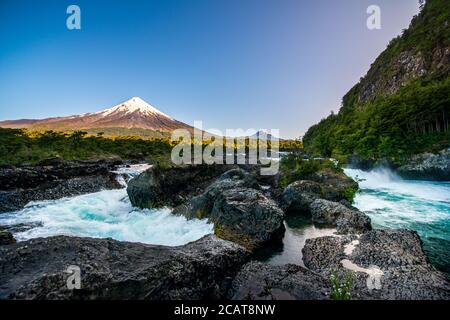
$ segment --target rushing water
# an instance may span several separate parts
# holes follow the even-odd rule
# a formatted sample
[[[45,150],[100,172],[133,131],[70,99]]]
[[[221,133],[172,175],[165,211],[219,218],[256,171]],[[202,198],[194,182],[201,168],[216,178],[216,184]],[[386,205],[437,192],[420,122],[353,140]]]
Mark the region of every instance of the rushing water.
[[[204,220],[187,220],[181,216],[173,215],[169,209],[143,210],[132,207],[125,188],[116,190],[107,190],[89,194],[55,200],[30,203],[22,211],[0,214],[0,225],[14,226],[20,224],[34,227],[14,233],[15,238],[20,241],[38,237],[45,237],[57,235],[67,235],[103,238],[109,237],[117,240],[126,241],[168,245],[179,245],[196,240],[207,234],[212,233],[213,227]],[[132,177],[147,167],[144,166],[132,166],[128,168],[121,168],[116,172]],[[125,179],[120,178],[121,183],[126,186]]]
[[[405,228],[417,231],[421,237],[425,250],[429,256],[432,263],[439,269],[450,275],[450,182],[443,182],[408,180],[402,179],[388,169],[380,168],[370,171],[364,171],[356,169],[345,169],[345,173],[359,182],[360,192],[356,195],[354,205],[371,217],[373,228]]]

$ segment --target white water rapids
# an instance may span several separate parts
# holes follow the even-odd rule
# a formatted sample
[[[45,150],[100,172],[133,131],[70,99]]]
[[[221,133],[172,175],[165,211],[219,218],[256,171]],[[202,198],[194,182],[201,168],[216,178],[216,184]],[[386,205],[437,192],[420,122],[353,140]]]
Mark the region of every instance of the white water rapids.
[[[15,238],[20,241],[38,237],[47,237],[57,235],[66,235],[86,237],[111,238],[118,240],[153,244],[172,245],[181,245],[198,239],[205,235],[212,233],[214,227],[205,220],[187,220],[183,217],[174,215],[167,209],[142,210],[132,207],[125,188],[116,190],[106,190],[89,194],[55,200],[35,202],[28,204],[22,211],[0,214],[0,225],[14,226],[19,224],[34,225],[31,229],[15,233]],[[133,176],[148,168],[148,166],[136,165],[138,166],[122,167],[116,173]],[[126,186],[125,180],[119,176],[119,182]]]

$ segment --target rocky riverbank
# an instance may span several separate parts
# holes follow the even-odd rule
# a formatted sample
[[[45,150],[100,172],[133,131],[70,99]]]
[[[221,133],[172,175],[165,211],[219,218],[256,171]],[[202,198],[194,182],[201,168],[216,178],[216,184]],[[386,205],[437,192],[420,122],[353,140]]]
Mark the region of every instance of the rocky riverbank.
[[[123,242],[107,239],[98,239],[61,236],[35,239],[6,246],[0,246],[0,299],[174,299],[219,299],[224,297],[235,274],[248,259],[249,253],[243,248],[231,242],[210,235],[184,246],[172,247]],[[67,271],[72,265],[80,269],[80,290],[72,290],[67,287],[67,280],[71,274]]]
[[[35,239],[15,244],[3,229],[0,251],[0,298],[29,299],[312,299],[331,299],[334,289],[330,281],[331,275],[343,279],[349,274],[353,281],[350,294],[353,299],[450,299],[449,281],[430,264],[417,233],[405,230],[372,230],[370,218],[347,202],[345,190],[355,187],[355,182],[347,177],[326,172],[319,172],[311,176],[311,180],[299,180],[282,189],[276,178],[262,179],[257,175],[258,168],[249,166],[186,166],[171,168],[152,168],[130,181],[127,190],[132,204],[141,208],[170,207],[175,215],[184,215],[188,219],[207,219],[214,224],[214,234],[183,246],[171,247],[122,242],[109,239],[82,238],[61,236]],[[331,236],[308,239],[303,249],[297,248],[303,255],[304,266],[289,264],[277,266],[256,261],[259,250],[280,246],[284,233],[284,220],[287,215],[305,217],[315,224],[334,227],[336,232]],[[67,290],[66,281],[69,275],[65,272],[70,264],[80,267],[82,288],[78,290]]]
[[[350,156],[348,159],[348,165],[350,168],[359,169],[367,171],[377,167],[386,167],[392,170],[405,179],[440,181],[450,181],[450,148],[448,148],[436,153],[422,153],[403,160],[401,165],[396,164],[386,159],[373,160],[366,160],[356,156]]]
[[[254,252],[261,248],[276,244],[283,235],[282,221],[285,215],[303,215],[309,217],[314,224],[336,227],[336,234],[331,237],[323,237],[307,240],[303,253],[305,265],[308,269],[295,265],[276,266],[254,261],[243,267],[235,279],[227,297],[234,299],[250,298],[255,299],[327,299],[331,297],[330,276],[334,271],[342,276],[347,272],[353,273],[356,279],[352,297],[356,299],[449,299],[448,280],[429,263],[417,233],[401,230],[372,230],[370,218],[346,201],[344,190],[355,188],[355,182],[349,178],[327,172],[319,172],[313,175],[314,179],[295,181],[283,190],[276,182],[262,187],[254,175],[244,167],[227,171],[215,178],[209,177],[209,185],[198,188],[197,193],[184,201],[173,206],[175,213],[191,218],[207,219],[215,225],[214,231],[217,236],[237,243]],[[170,196],[162,205],[170,206],[174,203]],[[323,267],[315,265],[314,260],[323,263],[334,261]],[[191,171],[191,169],[178,169],[177,174],[182,175],[183,170]],[[128,188],[131,198],[136,188]],[[394,289],[400,280],[402,284],[400,290]],[[151,180],[151,184],[158,184],[158,180]],[[371,262],[360,263],[364,258]],[[146,193],[142,189],[138,193]]]
[[[9,166],[0,168],[0,213],[4,212],[15,211],[21,209],[28,203],[32,201],[51,200],[59,199],[65,197],[78,195],[95,192],[108,189],[114,189],[122,187],[116,180],[116,174],[110,172],[123,163],[120,159],[108,159],[92,161],[65,161],[58,159],[52,160],[47,160],[36,166],[23,166],[17,167]]]
[[[425,153],[414,156],[405,164],[397,168],[397,172],[404,178],[409,179],[442,181],[450,181],[450,147],[449,149],[445,149],[436,154],[430,153]]]

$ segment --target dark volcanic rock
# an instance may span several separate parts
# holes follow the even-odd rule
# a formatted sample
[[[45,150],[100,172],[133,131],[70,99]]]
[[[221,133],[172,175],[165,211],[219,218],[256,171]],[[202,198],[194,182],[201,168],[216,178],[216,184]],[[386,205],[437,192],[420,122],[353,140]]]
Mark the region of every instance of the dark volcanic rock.
[[[102,190],[122,188],[122,186],[117,182],[115,173],[107,172],[100,175],[77,177],[64,180],[56,180],[42,184],[35,188],[29,189],[19,189],[11,191],[0,191],[0,213],[5,212],[20,210],[28,203],[32,201],[53,200],[65,197],[97,192]]]
[[[254,261],[245,265],[233,281],[232,286],[228,294],[228,298],[236,300],[321,300],[329,298],[330,291],[329,282],[323,277],[309,270],[297,265],[290,264],[279,266],[275,266]]]
[[[322,199],[316,199],[310,206],[311,213],[313,222],[318,223],[336,226],[337,232],[341,234],[354,233],[362,233],[372,229],[371,226],[371,221],[369,217],[361,211],[350,208],[342,204]]]
[[[118,159],[107,159],[87,161],[64,161],[60,159],[51,159],[41,162],[38,166],[4,167],[0,169],[0,190],[5,191],[10,191],[18,189],[32,189],[45,184],[78,177],[99,176],[106,175],[114,168],[118,165],[122,164],[122,161]]]
[[[244,248],[211,235],[183,246],[171,247],[114,241],[110,239],[98,239],[58,236],[59,237],[39,238],[12,245],[0,247],[0,299],[218,299],[224,296],[233,276],[247,260],[249,254]],[[66,273],[68,266],[78,266],[81,272],[81,288],[73,290],[67,289],[67,280],[70,274]]]
[[[242,245],[250,250],[255,250],[268,241],[280,239],[284,231],[283,220],[284,215],[281,209],[277,206],[275,202],[262,193],[258,184],[253,176],[247,172],[241,169],[233,169],[226,172],[213,183],[200,195],[193,198],[190,202],[175,208],[174,213],[184,215],[188,218],[205,218],[214,223],[216,235],[224,239],[233,241]]]
[[[320,183],[321,187],[321,198],[332,201],[338,202],[344,199],[349,200],[353,200],[348,198],[358,190],[358,183],[351,178],[346,175],[342,172],[337,172],[333,170],[329,169],[322,169],[315,173],[311,174],[307,179],[313,181]]]
[[[434,268],[429,262],[422,248],[421,240],[416,232],[407,230],[374,230],[362,234],[359,238],[354,236],[326,237],[308,239],[303,250],[303,257],[306,267],[325,276],[329,277],[333,271],[342,276],[352,271],[355,281],[352,296],[357,299],[442,299],[450,300],[450,286],[445,276]]]
[[[408,162],[408,163],[398,168],[397,171],[399,174],[401,176],[408,179],[420,179],[429,180],[446,181],[450,181],[450,148],[441,151],[441,152],[436,154],[426,153],[414,156]]]
[[[287,186],[282,194],[280,202],[282,207],[286,212],[299,213],[309,213],[312,202],[317,199],[324,199],[339,202],[337,201],[348,200],[358,189],[358,184],[352,179],[346,176],[344,173],[326,169],[324,169],[309,175],[306,180],[302,180],[296,181]]]
[[[191,197],[199,193],[216,178],[231,167],[227,165],[187,165],[168,168],[163,168],[155,166],[141,174],[129,182],[127,190],[132,205],[141,208],[151,208],[168,206],[173,207],[180,205],[187,201]]]
[[[309,212],[309,207],[313,201],[321,197],[321,187],[319,183],[312,181],[304,180],[300,180],[292,183],[286,187],[282,195],[281,200],[281,205],[283,209],[287,212]]]
[[[267,242],[281,240],[284,232],[283,220],[284,216],[283,211],[278,207],[274,201],[268,198],[259,191],[254,189],[246,188],[236,188],[227,190],[220,194],[215,201],[212,210],[209,215],[208,219],[214,223],[214,231],[216,235],[224,239],[230,240],[240,244],[250,250],[254,250],[259,248]]]
[[[0,226],[0,245],[5,245],[14,244],[16,241],[13,236],[12,233]]]

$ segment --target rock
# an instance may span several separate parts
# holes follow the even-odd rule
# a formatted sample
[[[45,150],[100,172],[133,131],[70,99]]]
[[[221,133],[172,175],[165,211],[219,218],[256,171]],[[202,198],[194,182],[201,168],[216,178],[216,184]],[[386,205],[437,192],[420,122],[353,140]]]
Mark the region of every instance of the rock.
[[[371,230],[358,237],[352,236],[335,236],[307,239],[302,252],[305,266],[315,272],[319,273],[328,278],[333,272],[342,277],[346,274],[353,274],[354,286],[352,293],[353,299],[410,300],[435,299],[450,299],[450,284],[443,274],[436,270],[429,262],[422,248],[421,240],[416,232],[407,230]]]
[[[353,210],[342,204],[322,199],[316,199],[310,206],[311,213],[313,222],[323,224],[336,226],[338,234],[357,233],[362,233],[372,229],[371,226],[371,221],[368,216],[358,210]]]
[[[317,199],[321,197],[321,187],[319,183],[312,181],[304,180],[300,180],[292,183],[287,186],[284,191],[281,197],[281,205],[283,209],[287,212],[309,212],[309,208],[312,202]]]
[[[357,182],[343,173],[335,170],[327,169],[323,169],[312,174],[308,177],[308,181],[309,180],[317,182],[321,185],[321,198],[332,201],[338,202],[344,199],[351,202],[359,187]]]
[[[214,231],[217,236],[237,243],[252,251],[258,249],[268,242],[281,240],[284,233],[284,228],[283,221],[284,215],[282,210],[278,207],[274,201],[268,198],[259,191],[248,188],[228,189],[220,194],[216,199],[208,219],[214,223]]]
[[[31,229],[44,226],[43,225],[43,223],[39,221],[40,222],[20,223],[8,225],[4,225],[0,227],[0,229],[2,229],[9,232],[14,233],[24,232]]]
[[[283,209],[288,213],[310,213],[310,206],[313,201],[317,199],[324,199],[337,202],[343,200],[352,201],[355,194],[358,189],[358,184],[352,179],[348,177],[343,173],[327,169],[323,169],[315,173],[308,175],[307,179],[296,181],[287,186],[282,194],[280,202]]]
[[[203,219],[201,218],[209,217],[214,205],[214,203],[219,196],[225,191],[240,188],[251,188],[260,190],[260,187],[252,175],[241,169],[231,169],[223,174],[207,187],[204,192],[197,196],[194,196],[191,200],[184,204],[175,208],[174,211],[175,214],[181,214],[185,216],[189,219],[196,218]]]
[[[127,191],[132,205],[141,208],[154,208],[167,206],[171,207],[175,207],[184,203],[193,196],[198,194],[215,179],[231,167],[227,165],[186,165],[181,166],[166,168],[155,166],[151,168],[132,180],[128,183]]]
[[[115,241],[111,239],[96,239],[61,236],[35,239],[8,246],[0,246],[0,299],[164,299],[219,299],[224,297],[233,277],[247,260],[249,254],[245,249],[231,242],[219,239],[212,234],[184,246],[172,247]],[[80,289],[68,289],[67,282],[70,275],[67,271],[69,266],[81,269]]]
[[[16,243],[16,241],[11,233],[0,226],[0,245],[7,245]]]
[[[174,214],[181,214],[189,218],[197,218],[201,219],[206,218],[214,224],[215,235],[227,240],[233,241],[243,246],[252,251],[257,249],[267,242],[275,240],[280,240],[284,231],[283,220],[284,215],[281,209],[277,206],[275,202],[263,194],[258,184],[252,175],[241,169],[234,169],[226,172],[214,182],[206,188],[202,194],[191,199],[191,201],[174,209]]]
[[[404,178],[409,179],[421,179],[425,180],[448,181],[450,180],[450,148],[447,148],[436,154],[429,153],[425,153],[413,156],[405,165],[400,166],[397,170],[398,174]]]
[[[65,180],[56,180],[48,182],[31,189],[19,189],[11,191],[0,191],[0,213],[20,210],[28,203],[32,201],[52,200],[89,193],[97,192],[102,190],[123,188],[123,186],[118,183],[115,174],[110,172],[105,173],[100,175],[76,177]]]
[[[34,166],[6,167],[0,168],[0,190],[5,191],[12,191],[18,189],[32,189],[38,187],[47,183],[51,183],[78,177],[100,176],[107,175],[114,168],[118,165],[123,163],[120,159],[108,159],[84,161],[66,161],[51,159],[41,162],[40,165]]]
[[[276,266],[253,261],[245,265],[232,282],[232,286],[228,294],[228,299],[239,300],[321,300],[328,299],[330,291],[329,282],[323,277],[311,271],[300,266],[291,264]]]

